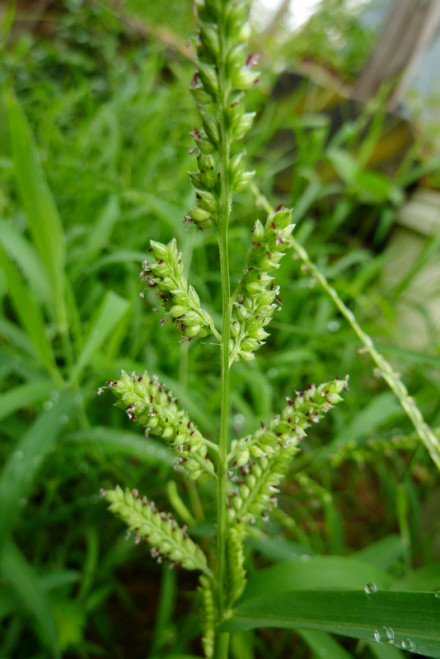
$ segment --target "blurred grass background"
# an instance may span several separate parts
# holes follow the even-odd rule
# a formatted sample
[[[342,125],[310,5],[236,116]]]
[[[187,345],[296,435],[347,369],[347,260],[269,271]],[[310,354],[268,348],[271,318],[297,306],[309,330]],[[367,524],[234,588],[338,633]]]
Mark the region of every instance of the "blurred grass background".
[[[177,474],[178,494],[168,484],[173,459],[162,445],[139,434],[97,389],[124,369],[160,374],[204,433],[215,441],[219,400],[217,349],[202,342],[180,345],[171,325],[161,326],[152,299],[139,299],[138,273],[151,239],[166,241],[176,234],[192,281],[212,314],[220,311],[215,233],[186,231],[182,219],[193,203],[187,172],[194,167],[189,132],[199,121],[187,87],[193,71],[185,41],[194,28],[191,3],[167,0],[160,3],[63,0],[57,3],[7,2],[2,15],[0,87],[0,300],[0,454],[3,467],[0,473],[0,657],[42,659],[48,657],[163,657],[199,652],[194,577],[155,566],[144,549],[123,538],[120,524],[111,518],[99,498],[99,489],[117,483],[138,488],[168,509],[181,496],[198,522],[194,534],[208,539],[214,528],[211,491],[198,493]],[[313,57],[346,81],[356,77],[374,40],[343,2],[328,2],[304,29],[288,40],[282,23],[270,39],[254,33],[254,50],[263,53],[261,83],[248,96],[247,106],[259,114],[246,146],[259,186],[271,201],[293,207],[297,237],[401,376],[433,429],[440,427],[440,346],[438,328],[425,299],[415,299],[410,287],[419,273],[438,261],[438,235],[428,236],[409,270],[394,270],[398,211],[419,181],[436,191],[438,154],[420,130],[394,167],[370,168],[370,156],[383,140],[386,116],[381,100],[335,122],[309,81],[281,96],[274,92],[282,69]],[[294,258],[286,258],[279,273],[284,308],[272,325],[271,337],[254,362],[238,364],[233,373],[232,432],[243,436],[280,409],[286,395],[312,381],[318,383],[349,372],[352,392],[303,446],[269,529],[271,541],[257,532],[249,545],[250,565],[311,554],[370,555],[397,578],[407,577],[415,569],[432,569],[432,589],[439,588],[440,527],[438,475],[406,417],[332,302]],[[317,657],[306,637],[265,632],[265,637],[237,634],[233,643],[234,657]],[[231,237],[232,281],[238,281],[252,223],[263,214],[249,190],[237,198]],[[325,41],[336,12],[349,28],[332,49]],[[402,309],[410,307],[416,318],[413,332],[402,321]],[[439,302],[439,283],[430,289],[430,299]],[[380,656],[366,646],[361,656]]]

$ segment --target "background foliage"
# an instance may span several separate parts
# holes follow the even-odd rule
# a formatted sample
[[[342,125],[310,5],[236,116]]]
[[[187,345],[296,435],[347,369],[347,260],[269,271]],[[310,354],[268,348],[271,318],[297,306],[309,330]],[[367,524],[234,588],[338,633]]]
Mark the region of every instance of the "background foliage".
[[[169,500],[176,509],[182,499],[197,522],[196,535],[209,539],[213,518],[210,500],[182,481],[177,492],[166,484],[171,458],[165,448],[139,435],[96,389],[123,369],[156,372],[170,385],[206,436],[215,439],[218,402],[216,349],[203,345],[180,346],[172,327],[161,327],[152,301],[139,299],[138,273],[151,237],[165,242],[177,233],[194,283],[216,314],[220,308],[215,246],[210,231],[184,233],[183,216],[193,201],[187,173],[192,167],[189,132],[197,120],[187,86],[193,72],[183,42],[191,30],[191,3],[130,3],[116,10],[108,3],[67,0],[50,7],[52,21],[29,21],[19,3],[10,33],[6,11],[2,28],[1,108],[0,141],[0,360],[1,504],[0,657],[157,657],[198,653],[197,601],[189,597],[193,577],[154,566],[142,549],[121,538],[121,527],[99,500],[99,489],[117,481],[141,489],[144,482],[156,502]],[[352,392],[308,440],[291,473],[268,537],[256,531],[248,546],[250,564],[257,568],[277,561],[316,555],[354,557],[382,569],[391,579],[417,591],[440,589],[439,552],[438,475],[392,393],[375,373],[368,355],[360,354],[358,340],[322,290],[295,259],[286,259],[279,274],[284,305],[258,361],[235,368],[233,384],[233,422],[236,433],[253,432],[260,418],[272,416],[292,390],[349,372]],[[276,103],[271,92],[276,80],[267,51],[261,85],[249,95],[247,105],[259,113],[246,150],[257,171],[257,183],[272,201],[294,207],[295,235],[396,368],[433,428],[440,426],[439,336],[422,305],[417,309],[427,328],[428,341],[421,350],[401,328],[396,310],[407,298],[413,276],[438,253],[438,239],[432,238],[411,271],[387,283],[386,268],[393,255],[391,244],[395,215],[416,180],[437,167],[435,155],[422,162],[416,142],[392,173],[368,170],[368,155],[381,138],[383,112],[379,104],[335,128],[323,112],[293,113],[288,100]],[[326,636],[265,631],[236,631],[232,649],[235,657],[332,656],[397,656],[394,648]],[[250,192],[240,197],[231,234],[233,281],[239,278],[249,228],[261,212]],[[339,575],[341,587],[354,581],[346,561]],[[308,29],[319,31],[331,17],[323,12]],[[359,66],[339,55],[348,72]]]

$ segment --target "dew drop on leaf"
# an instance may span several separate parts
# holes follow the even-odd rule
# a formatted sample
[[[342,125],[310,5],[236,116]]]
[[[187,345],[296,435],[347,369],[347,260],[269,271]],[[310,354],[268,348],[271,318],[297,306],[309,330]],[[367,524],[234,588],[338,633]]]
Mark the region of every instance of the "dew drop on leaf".
[[[368,595],[371,594],[376,593],[378,589],[376,584],[372,583],[367,583],[364,589],[364,590]]]
[[[393,644],[395,635],[394,631],[391,627],[383,626],[379,629],[376,629],[373,634],[374,639],[376,642],[383,643]]]
[[[404,649],[413,652],[411,651],[415,651],[416,647],[414,642],[410,639],[408,638],[403,641],[402,641],[401,645],[402,649]]]

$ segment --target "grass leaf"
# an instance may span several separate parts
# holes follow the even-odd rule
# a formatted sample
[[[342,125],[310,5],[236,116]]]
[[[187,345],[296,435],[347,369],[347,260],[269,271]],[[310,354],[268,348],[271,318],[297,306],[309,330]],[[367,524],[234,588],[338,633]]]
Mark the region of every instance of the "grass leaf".
[[[319,659],[350,659],[350,654],[330,635],[324,632],[299,630],[298,634],[307,644],[313,652],[313,656]]]
[[[18,188],[23,206],[27,216],[33,240],[46,267],[51,287],[53,304],[55,308],[55,313],[60,331],[65,331],[67,324],[67,319],[64,295],[65,279],[64,267],[65,263],[65,238],[63,228],[54,199],[48,185],[26,117],[13,93],[8,95],[8,117],[13,159]]]
[[[432,657],[440,658],[440,599],[433,593],[424,593],[381,591],[369,594],[362,590],[302,590],[279,593],[274,598],[272,589],[261,596],[243,600],[233,611],[230,618],[221,623],[219,632],[260,627],[319,630],[365,640],[378,642],[404,649],[408,649]]]
[[[54,387],[52,382],[47,379],[39,379],[18,386],[0,395],[0,419],[4,418],[18,410],[33,404],[47,397]]]
[[[45,458],[53,447],[63,425],[67,420],[73,404],[73,395],[69,392],[65,392],[60,395],[58,400],[52,404],[52,408],[41,414],[16,446],[5,465],[0,475],[0,549],[11,531],[15,521],[31,489],[35,477]]]
[[[16,262],[27,281],[29,286],[36,291],[40,302],[46,302],[50,300],[50,286],[44,266],[38,253],[34,247],[14,226],[7,222],[0,219],[0,240],[12,260]],[[50,311],[50,303],[48,307]]]
[[[55,658],[60,656],[57,646],[57,630],[50,602],[34,570],[17,547],[9,540],[3,550],[0,560],[0,566],[3,577],[13,586],[17,595],[28,612],[32,615],[38,635],[43,638],[47,647],[51,649],[51,656]]]
[[[250,578],[245,591],[244,597],[249,598],[257,597],[271,589],[278,593],[287,591],[317,588],[363,588],[369,583],[373,583],[377,586],[387,588],[392,584],[393,580],[388,573],[381,569],[353,558],[336,556],[307,556],[306,559],[278,563],[270,567],[260,571]]]
[[[105,427],[95,427],[95,428],[70,435],[67,439],[70,442],[81,444],[91,444],[98,450],[109,456],[116,455],[124,455],[150,465],[173,465],[175,462],[175,457],[171,450],[159,440],[148,438],[141,434],[122,430]]]
[[[46,334],[46,327],[44,319],[39,306],[35,302],[16,267],[9,258],[0,244],[0,265],[5,276],[11,298],[15,311],[33,346],[36,353],[48,371],[57,383],[61,384],[62,380],[56,364],[51,345]]]
[[[94,355],[101,347],[123,316],[127,311],[129,307],[129,302],[111,291],[108,291],[92,323],[80,354],[73,369],[71,376],[71,384],[75,383]]]

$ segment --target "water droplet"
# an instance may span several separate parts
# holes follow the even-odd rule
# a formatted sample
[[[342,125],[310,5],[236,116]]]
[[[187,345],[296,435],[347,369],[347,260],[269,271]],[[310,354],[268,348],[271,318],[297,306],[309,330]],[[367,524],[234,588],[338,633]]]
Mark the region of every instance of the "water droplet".
[[[272,367],[268,370],[267,374],[270,379],[277,377],[278,373],[278,369]]]
[[[401,642],[401,648],[412,652],[415,651],[416,647],[415,643],[410,639],[408,638]]]
[[[13,459],[16,460],[22,460],[24,456],[24,455],[23,451],[19,450],[18,450],[13,453]]]
[[[434,594],[435,598],[436,598],[440,599],[440,590],[437,590]]]
[[[383,626],[379,629],[376,629],[373,634],[374,639],[376,642],[383,643],[393,644],[395,635],[394,631],[391,627]]]
[[[49,400],[48,400],[46,401],[45,401],[43,406],[45,410],[48,410],[52,408],[53,406],[53,402]]]
[[[59,420],[60,422],[60,424],[64,425],[68,422],[69,418],[68,415],[62,415]]]
[[[50,396],[51,401],[54,403],[58,402],[59,398],[59,394],[60,395],[58,391],[55,391],[51,393]]]
[[[376,584],[372,583],[367,583],[364,589],[364,590],[366,593],[367,594],[371,594],[376,593],[378,589]]]
[[[234,415],[234,425],[240,427],[242,427],[245,421],[245,418],[243,414],[239,413],[238,413]]]

